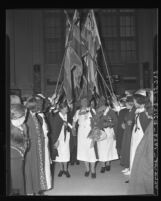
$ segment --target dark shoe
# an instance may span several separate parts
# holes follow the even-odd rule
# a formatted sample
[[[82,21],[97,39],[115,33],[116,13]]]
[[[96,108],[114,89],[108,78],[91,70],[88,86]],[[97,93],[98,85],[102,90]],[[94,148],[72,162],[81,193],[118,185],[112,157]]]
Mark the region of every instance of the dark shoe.
[[[39,191],[38,195],[44,196],[44,191]]]
[[[128,180],[126,181],[125,182],[125,183],[129,183],[129,180]]]
[[[84,175],[84,176],[88,177],[90,173],[90,171],[86,171]]]
[[[73,162],[69,164],[71,164],[73,167],[74,163],[75,162]]]
[[[96,173],[91,173],[91,178],[96,178]]]
[[[76,165],[79,165],[81,163],[78,161],[76,161]]]
[[[109,164],[107,167],[106,165],[106,171],[110,171],[111,167]]]
[[[105,172],[106,168],[107,167],[101,167],[101,171],[99,172],[104,173]]]
[[[64,171],[60,170],[59,175],[58,173],[58,177],[61,177],[63,175]]]
[[[68,177],[71,177],[68,171],[64,171],[64,175],[65,173],[66,177],[70,178]]]

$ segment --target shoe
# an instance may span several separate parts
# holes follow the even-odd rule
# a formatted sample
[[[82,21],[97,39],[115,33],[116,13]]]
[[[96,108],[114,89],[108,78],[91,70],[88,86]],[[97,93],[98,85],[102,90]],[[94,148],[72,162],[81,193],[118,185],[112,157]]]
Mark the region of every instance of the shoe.
[[[65,173],[66,177],[70,178],[68,177],[72,177],[71,176],[68,171],[64,171],[64,175]]]
[[[126,171],[128,172],[122,173],[125,175],[130,175],[130,171]]]
[[[76,165],[79,165],[81,163],[78,161],[76,161]]]
[[[84,176],[88,177],[90,173],[90,171],[86,171],[84,175]]]
[[[129,183],[129,180],[128,180],[126,181],[125,182],[125,183]]]
[[[106,171],[110,171],[111,167],[112,166],[108,165],[106,167]]]
[[[96,178],[96,173],[91,173],[91,178]]]
[[[71,164],[73,167],[74,163],[75,162],[73,162],[69,164]]]
[[[59,175],[58,173],[58,177],[61,177],[63,175],[64,171],[60,170]]]
[[[124,173],[126,172],[129,171],[129,168],[126,168],[120,172]]]
[[[104,173],[106,171],[106,167],[101,167],[101,171],[99,172]]]
[[[44,195],[44,191],[39,191],[38,195]]]

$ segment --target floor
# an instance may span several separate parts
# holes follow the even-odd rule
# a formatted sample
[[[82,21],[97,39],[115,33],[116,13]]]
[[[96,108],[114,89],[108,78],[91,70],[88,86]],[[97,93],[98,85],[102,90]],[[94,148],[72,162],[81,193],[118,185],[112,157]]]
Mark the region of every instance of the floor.
[[[96,169],[96,173],[97,175],[95,179],[92,179],[90,174],[90,176],[85,178],[84,173],[85,171],[83,162],[82,162],[78,165],[75,164],[74,166],[69,165],[69,171],[72,177],[68,178],[64,175],[62,177],[58,177],[59,169],[59,164],[55,164],[53,168],[53,174],[54,172],[53,181],[53,189],[45,192],[45,195],[51,196],[60,195],[62,196],[67,195],[73,196],[75,195],[79,195],[85,196],[90,195],[105,195],[126,195],[128,185],[129,184],[124,182],[129,179],[120,172],[124,169],[121,165],[120,167],[120,162],[121,161],[117,160],[116,161],[112,161],[111,165],[111,169],[108,173],[107,171],[104,173],[100,173],[101,164],[99,162],[97,165]]]

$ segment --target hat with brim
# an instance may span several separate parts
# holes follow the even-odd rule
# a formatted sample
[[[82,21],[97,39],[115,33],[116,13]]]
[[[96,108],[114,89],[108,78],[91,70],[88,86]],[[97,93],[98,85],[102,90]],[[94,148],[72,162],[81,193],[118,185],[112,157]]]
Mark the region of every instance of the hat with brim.
[[[136,90],[135,94],[141,95],[146,97],[147,96],[146,91],[147,90],[141,89],[137,91]]]
[[[21,100],[19,96],[15,95],[10,95],[10,102],[11,106],[13,104],[21,104]]]
[[[26,109],[24,105],[20,104],[15,104],[11,105],[10,111],[11,113],[11,119],[16,119],[20,118],[25,115],[25,109]]]
[[[41,99],[45,99],[45,96],[44,95],[40,93],[41,94],[36,94],[35,98],[36,97],[41,98]]]

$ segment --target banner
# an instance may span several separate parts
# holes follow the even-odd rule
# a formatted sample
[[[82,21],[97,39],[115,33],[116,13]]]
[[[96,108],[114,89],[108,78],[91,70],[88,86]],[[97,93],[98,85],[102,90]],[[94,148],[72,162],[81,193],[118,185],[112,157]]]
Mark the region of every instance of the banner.
[[[97,26],[96,23],[95,17],[93,11],[94,10],[90,10],[87,16],[83,29],[81,33],[82,41],[87,51],[84,57],[84,60],[87,66],[88,70],[88,81],[90,90],[93,92],[94,88],[96,89],[96,93],[99,93],[97,79],[97,70],[95,62],[97,63],[97,50],[100,48],[101,44]]]
[[[68,25],[67,29],[66,42],[66,49],[67,47],[64,65],[64,88],[67,98],[68,102],[70,102],[74,99],[72,98],[77,98],[77,94],[79,94],[81,77],[83,72],[83,67],[81,57],[81,47],[80,28],[80,23],[79,14],[77,10],[76,10],[73,18],[72,25],[71,22],[69,27],[68,23],[69,25],[69,18],[67,19],[68,21],[67,25]],[[75,93],[75,91],[76,89],[77,93]]]

